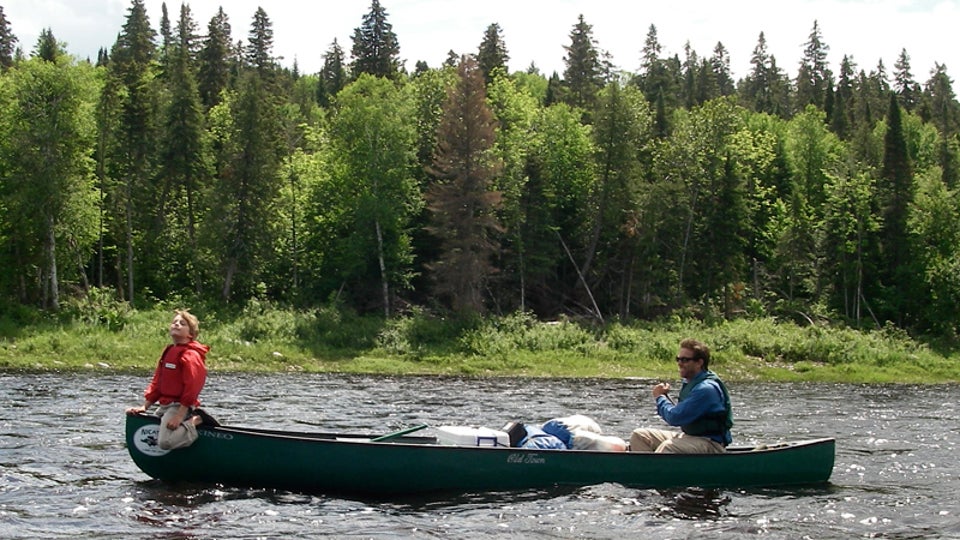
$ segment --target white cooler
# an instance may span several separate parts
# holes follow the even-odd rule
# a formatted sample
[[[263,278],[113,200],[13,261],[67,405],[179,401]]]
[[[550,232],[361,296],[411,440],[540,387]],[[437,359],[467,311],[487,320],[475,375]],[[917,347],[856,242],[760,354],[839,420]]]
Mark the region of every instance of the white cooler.
[[[506,432],[483,427],[453,426],[441,426],[436,428],[437,436],[438,441],[442,444],[449,445],[467,446],[510,447],[509,435]]]

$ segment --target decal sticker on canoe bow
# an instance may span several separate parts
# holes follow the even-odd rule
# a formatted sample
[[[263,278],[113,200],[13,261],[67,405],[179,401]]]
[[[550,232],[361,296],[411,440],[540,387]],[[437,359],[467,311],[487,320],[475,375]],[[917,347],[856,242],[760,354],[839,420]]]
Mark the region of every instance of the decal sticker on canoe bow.
[[[535,453],[511,453],[507,458],[507,463],[520,464],[545,464],[545,458],[539,454]]]
[[[156,457],[167,454],[169,450],[160,449],[158,442],[159,430],[159,425],[146,425],[139,428],[133,435],[134,447],[144,455]]]

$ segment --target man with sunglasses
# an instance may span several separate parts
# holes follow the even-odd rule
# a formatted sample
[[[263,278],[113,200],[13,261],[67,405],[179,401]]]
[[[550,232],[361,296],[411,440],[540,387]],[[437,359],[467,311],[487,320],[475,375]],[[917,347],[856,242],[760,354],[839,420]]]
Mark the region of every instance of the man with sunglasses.
[[[710,354],[707,346],[695,339],[683,339],[676,359],[683,382],[676,405],[668,396],[670,383],[659,383],[653,387],[652,393],[656,401],[657,413],[668,425],[680,427],[681,432],[650,428],[641,428],[634,430],[631,436],[629,450],[635,452],[678,453],[722,453],[732,440],[729,428],[733,425],[729,394],[724,384],[708,367]]]

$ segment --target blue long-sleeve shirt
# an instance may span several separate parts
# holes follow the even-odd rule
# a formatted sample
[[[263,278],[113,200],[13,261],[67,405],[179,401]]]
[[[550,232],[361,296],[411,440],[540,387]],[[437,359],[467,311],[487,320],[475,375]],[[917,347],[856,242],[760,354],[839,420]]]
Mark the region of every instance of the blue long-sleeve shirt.
[[[664,395],[659,396],[656,403],[658,415],[669,425],[680,427],[691,423],[705,414],[714,413],[725,413],[723,392],[719,384],[710,379],[706,379],[707,372],[705,370],[689,381],[684,382],[684,386],[693,385],[691,393],[675,405]],[[721,435],[709,435],[708,437],[726,446],[732,442],[732,437],[728,429]]]

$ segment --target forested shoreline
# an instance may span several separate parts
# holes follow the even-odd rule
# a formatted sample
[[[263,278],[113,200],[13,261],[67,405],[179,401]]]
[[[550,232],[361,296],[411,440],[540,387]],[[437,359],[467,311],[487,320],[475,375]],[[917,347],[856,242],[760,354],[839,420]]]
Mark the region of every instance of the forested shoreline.
[[[451,52],[445,65],[404,70],[387,8],[374,0],[353,35],[349,51],[334,39],[317,74],[281,67],[272,52],[273,28],[266,10],[258,8],[242,41],[222,9],[202,28],[183,3],[177,16],[147,13],[142,0],[132,0],[116,43],[93,62],[75,59],[47,28],[35,45],[16,43],[15,25],[0,15],[0,312],[15,319],[24,307],[54,313],[104,298],[133,306],[270,303],[294,309],[332,308],[390,318],[413,313],[463,317],[529,313],[542,320],[636,321],[674,316],[710,320],[757,317],[909,331],[913,335],[952,340],[960,327],[960,134],[960,110],[946,66],[938,64],[925,82],[914,80],[906,48],[889,75],[883,65],[863,69],[845,55],[836,74],[827,65],[828,46],[815,21],[794,77],[778,66],[760,33],[748,74],[734,81],[722,43],[705,57],[688,48],[684,57],[661,55],[655,25],[648,29],[636,73],[613,66],[582,16],[571,25],[562,74],[541,74],[536,67],[508,74],[508,38],[492,23],[474,51]]]

